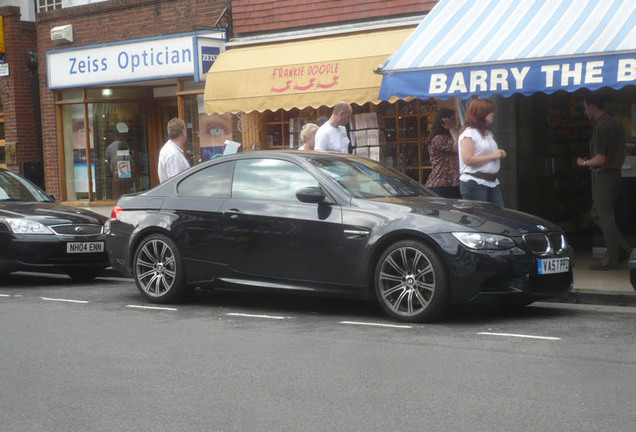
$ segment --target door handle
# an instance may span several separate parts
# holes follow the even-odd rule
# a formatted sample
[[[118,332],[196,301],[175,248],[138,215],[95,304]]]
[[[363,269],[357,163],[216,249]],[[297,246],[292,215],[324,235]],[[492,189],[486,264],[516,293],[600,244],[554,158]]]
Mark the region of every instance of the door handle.
[[[227,215],[229,215],[231,219],[235,219],[239,217],[239,216],[242,212],[238,209],[234,208],[231,208],[224,213]]]

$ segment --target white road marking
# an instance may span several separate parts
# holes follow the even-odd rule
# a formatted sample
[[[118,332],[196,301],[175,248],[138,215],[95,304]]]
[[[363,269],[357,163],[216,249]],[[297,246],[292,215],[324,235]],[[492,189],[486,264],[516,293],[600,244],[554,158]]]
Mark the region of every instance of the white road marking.
[[[90,302],[86,301],[80,300],[67,299],[55,298],[43,297],[39,297],[43,300],[48,301],[64,302],[71,303],[83,304],[87,304]]]
[[[530,335],[517,334],[503,333],[480,332],[479,332],[478,334],[480,335],[499,336],[507,337],[528,338],[533,339],[550,340],[554,341],[561,340],[561,338],[557,337],[542,336]]]
[[[343,324],[352,325],[373,326],[383,327],[396,328],[400,328],[409,329],[414,327],[407,325],[405,325],[385,324],[381,323],[359,322],[347,321],[342,321],[339,323]]]
[[[11,295],[7,294],[0,294],[0,297],[11,297]]]
[[[178,309],[177,308],[165,307],[148,306],[136,305],[126,305],[126,307],[131,308],[141,309],[150,310],[156,310],[173,311],[177,311]]]
[[[235,313],[227,313],[226,315],[230,316],[247,317],[254,318],[273,319],[282,320],[287,318],[280,316],[260,315],[253,314]]]

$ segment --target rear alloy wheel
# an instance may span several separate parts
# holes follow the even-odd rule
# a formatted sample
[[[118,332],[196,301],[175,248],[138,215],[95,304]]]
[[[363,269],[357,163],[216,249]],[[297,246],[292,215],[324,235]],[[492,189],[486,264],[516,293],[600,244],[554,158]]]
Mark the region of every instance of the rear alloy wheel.
[[[175,243],[167,236],[160,234],[153,234],[142,241],[135,254],[133,265],[133,274],[137,287],[143,296],[148,300],[155,303],[169,303],[181,301],[189,291],[183,281],[183,270],[180,253]]]
[[[376,296],[381,306],[388,315],[400,321],[411,322],[421,322],[434,320],[442,314],[447,306],[448,286],[446,275],[441,261],[437,254],[428,246],[418,241],[400,241],[388,248],[381,256],[376,267],[374,280]]]

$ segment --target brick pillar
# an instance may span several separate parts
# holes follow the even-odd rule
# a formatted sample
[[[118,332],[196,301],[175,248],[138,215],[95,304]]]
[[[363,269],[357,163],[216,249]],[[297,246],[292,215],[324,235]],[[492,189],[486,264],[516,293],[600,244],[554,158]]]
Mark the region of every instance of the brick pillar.
[[[41,151],[38,82],[37,66],[35,62],[36,50],[36,27],[34,22],[24,22],[20,20],[20,7],[0,7],[0,13],[3,17],[4,25],[5,55],[5,61],[9,66],[9,76],[0,78],[0,96],[2,100],[5,117],[5,137],[7,143],[12,142],[17,143],[17,163],[6,165],[13,170],[20,173],[21,164],[29,162],[42,163]]]

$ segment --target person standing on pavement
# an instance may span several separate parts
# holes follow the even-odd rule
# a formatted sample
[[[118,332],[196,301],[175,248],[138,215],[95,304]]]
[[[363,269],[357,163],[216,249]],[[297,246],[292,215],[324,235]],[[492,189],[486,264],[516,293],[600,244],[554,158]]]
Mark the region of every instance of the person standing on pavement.
[[[628,259],[631,253],[631,247],[617,227],[615,217],[615,209],[620,191],[621,179],[621,169],[625,156],[625,139],[623,125],[607,113],[606,108],[610,97],[601,94],[591,93],[584,98],[583,105],[588,118],[594,122],[593,131],[589,146],[589,158],[577,157],[577,165],[588,168],[591,172],[592,194],[593,205],[590,213],[595,223],[601,228],[607,250],[605,255],[599,263],[590,266],[590,270],[607,270],[614,269]]]
[[[334,106],[331,117],[317,130],[315,138],[315,151],[343,153],[349,153],[349,140],[345,126],[351,118],[352,114],[352,108],[347,102],[340,102]]]
[[[184,153],[187,136],[187,131],[185,122],[181,119],[177,118],[172,118],[168,124],[168,132],[169,140],[163,146],[159,154],[158,173],[160,184],[181,172],[190,167]]]
[[[487,201],[503,207],[504,205],[497,177],[500,167],[500,159],[504,159],[507,155],[505,150],[499,149],[488,126],[493,123],[495,115],[495,103],[487,99],[475,99],[470,104],[466,113],[466,120],[459,137],[460,190],[463,199],[483,201]]]
[[[428,147],[432,168],[431,173],[427,179],[426,186],[442,197],[451,198],[461,198],[459,185],[458,139],[459,135],[455,113],[452,109],[446,108],[442,108],[436,114]]]
[[[317,131],[319,127],[314,123],[307,123],[302,126],[300,133],[300,140],[302,145],[299,148],[299,150],[308,150],[313,151],[315,146],[315,136]]]

